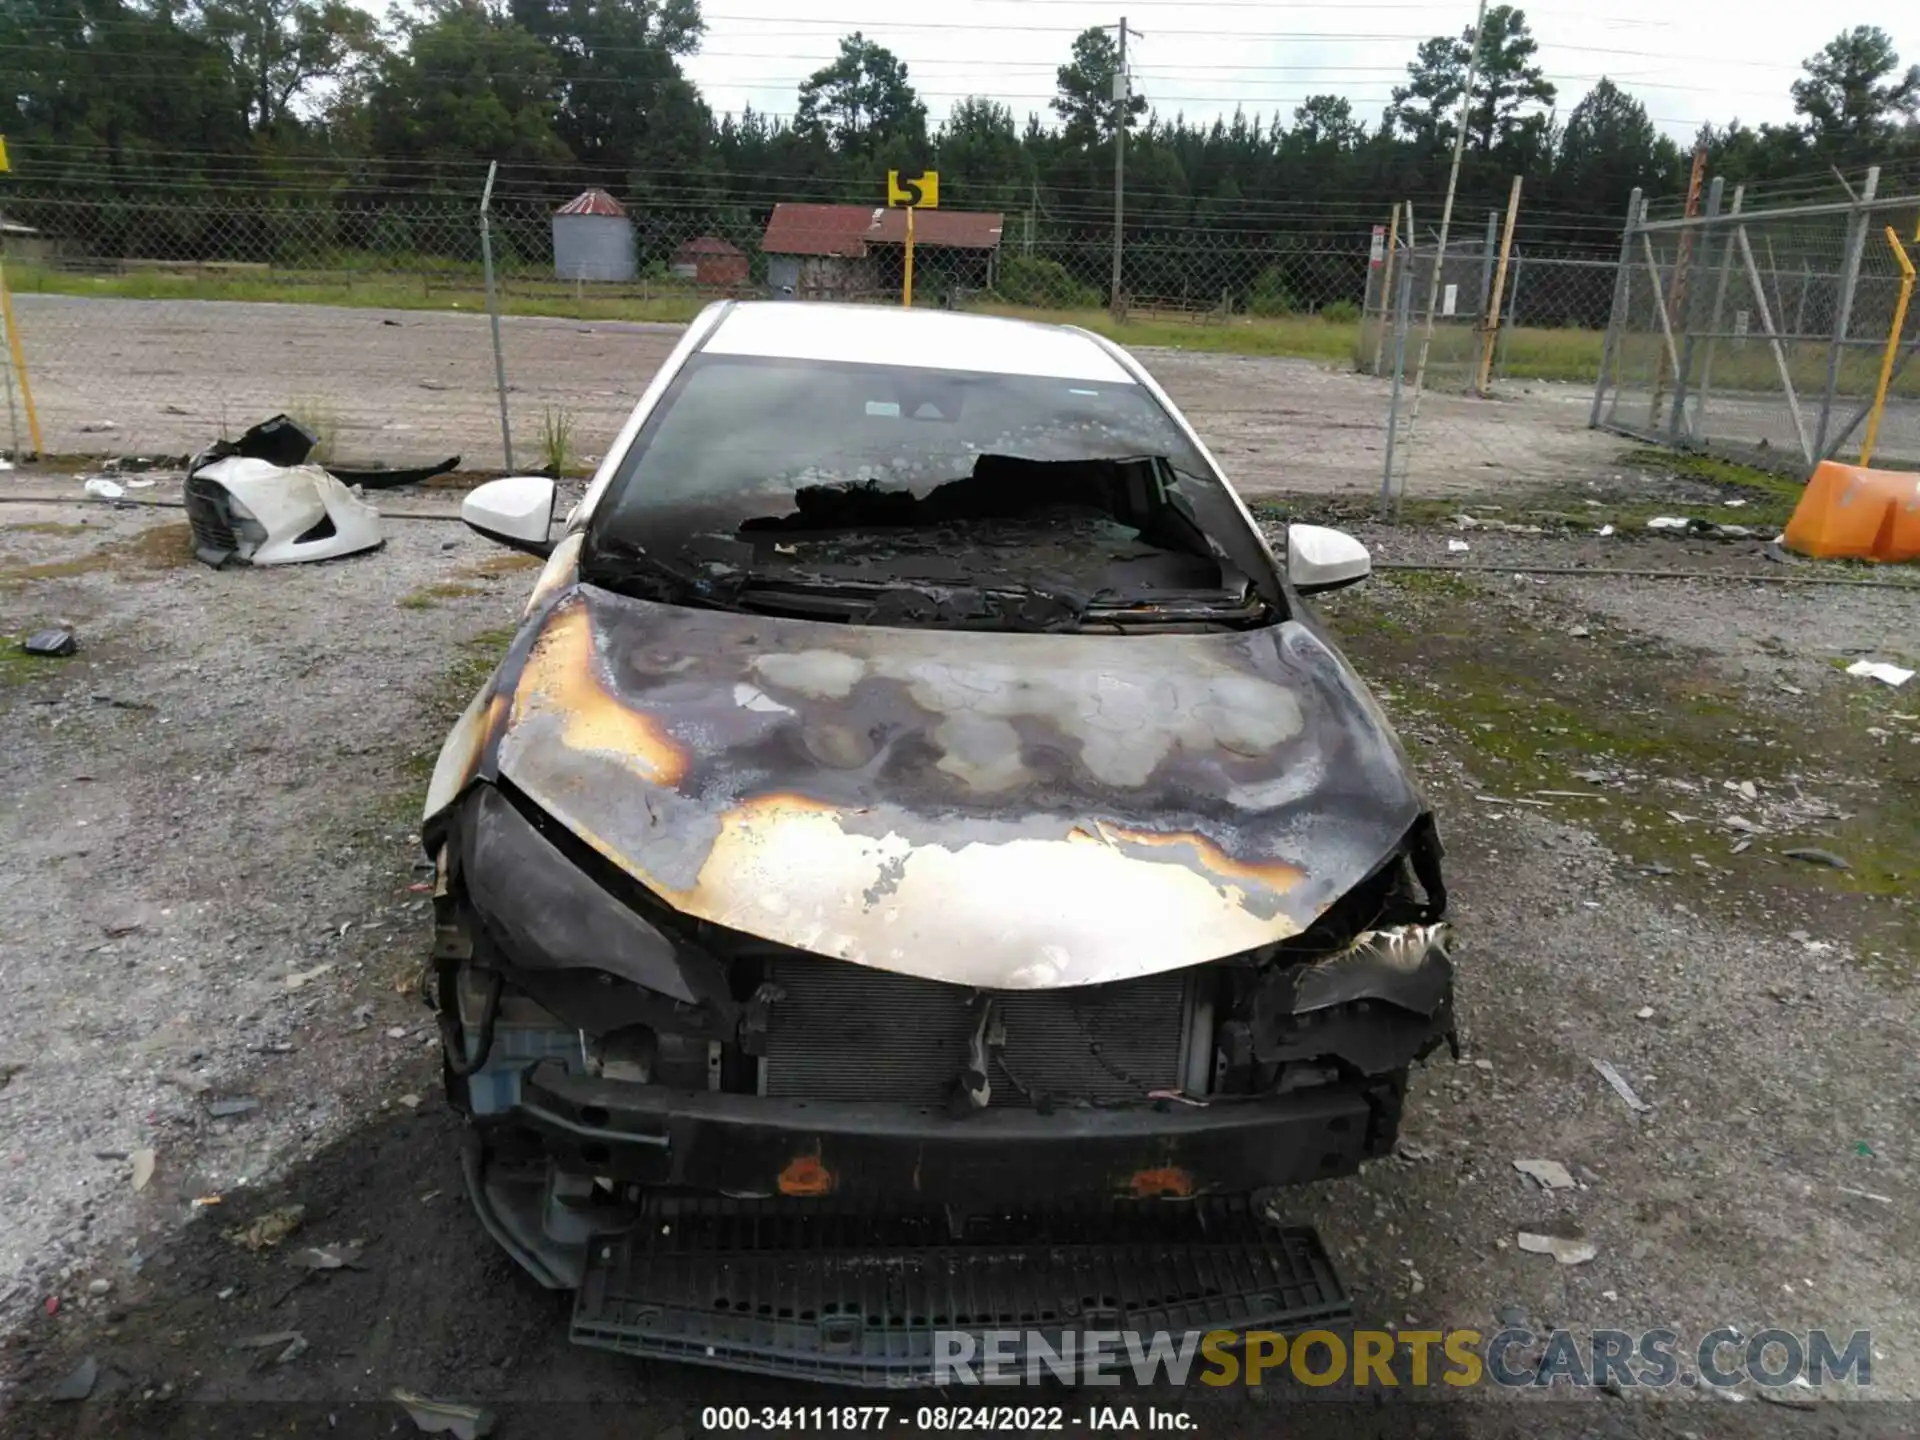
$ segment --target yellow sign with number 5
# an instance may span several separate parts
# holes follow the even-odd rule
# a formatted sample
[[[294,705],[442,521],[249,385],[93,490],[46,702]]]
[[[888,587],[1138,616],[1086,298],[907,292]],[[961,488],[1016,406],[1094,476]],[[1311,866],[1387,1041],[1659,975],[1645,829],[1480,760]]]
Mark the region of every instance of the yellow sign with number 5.
[[[939,208],[939,177],[936,171],[925,172],[919,176],[902,179],[898,171],[888,171],[888,203],[889,207],[922,208]]]

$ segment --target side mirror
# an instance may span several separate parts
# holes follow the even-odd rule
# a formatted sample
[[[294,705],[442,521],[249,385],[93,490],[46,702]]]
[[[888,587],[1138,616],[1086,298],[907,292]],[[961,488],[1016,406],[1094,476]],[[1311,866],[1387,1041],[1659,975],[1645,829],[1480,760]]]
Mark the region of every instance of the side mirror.
[[[476,532],[495,542],[542,557],[550,555],[554,545],[552,533],[557,490],[553,480],[538,476],[515,476],[484,483],[468,493],[461,506],[461,518]]]
[[[1371,574],[1370,554],[1363,543],[1343,531],[1323,526],[1293,524],[1287,530],[1287,574],[1292,587],[1302,596],[1327,592],[1355,584]]]

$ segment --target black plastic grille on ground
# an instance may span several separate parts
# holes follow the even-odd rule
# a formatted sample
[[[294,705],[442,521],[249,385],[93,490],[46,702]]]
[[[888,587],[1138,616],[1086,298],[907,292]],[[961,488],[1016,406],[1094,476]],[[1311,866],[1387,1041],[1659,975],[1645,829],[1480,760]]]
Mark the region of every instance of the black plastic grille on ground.
[[[1097,1211],[980,1217],[956,1240],[939,1213],[871,1217],[794,1202],[660,1201],[631,1234],[592,1245],[570,1332],[574,1342],[647,1358],[676,1359],[762,1373],[865,1386],[900,1387],[932,1383],[935,1332],[1036,1331],[1057,1352],[1064,1331],[1191,1332],[1219,1329],[1287,1331],[1350,1319],[1350,1302],[1314,1231],[1267,1225],[1241,1201],[1214,1201]]]
[[[232,527],[228,496],[225,489],[214,481],[191,477],[185,482],[183,499],[196,550],[231,555],[237,552],[239,543]]]
[[[773,1009],[766,1042],[767,1094],[792,1098],[865,1100],[881,1094],[905,1104],[942,1104],[964,1068],[976,1022],[971,988],[836,961],[790,957],[774,963],[768,976],[784,993]],[[1154,1090],[1179,1088],[1182,1041],[1187,1029],[1187,975],[1174,972],[1109,984],[1058,990],[1001,992],[996,998],[1006,1038],[990,1073],[993,1106],[1031,1106],[1034,1096],[1049,1095],[1065,1100],[1136,1100]]]

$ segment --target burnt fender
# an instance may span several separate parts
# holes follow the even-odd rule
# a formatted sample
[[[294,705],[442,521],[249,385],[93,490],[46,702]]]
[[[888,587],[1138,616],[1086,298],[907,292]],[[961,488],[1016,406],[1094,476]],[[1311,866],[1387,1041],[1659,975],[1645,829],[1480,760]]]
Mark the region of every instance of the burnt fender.
[[[496,788],[482,784],[472,790],[460,809],[461,869],[469,901],[511,965],[519,971],[595,971],[609,974],[674,1000],[696,1005],[725,995],[725,980],[717,960],[687,951],[599,884],[542,834]]]
[[[1323,958],[1275,970],[1254,997],[1250,1024],[1252,1056],[1263,1063],[1338,1058],[1367,1075],[1389,1074],[1423,1057],[1453,1031],[1452,1005],[1453,969],[1448,951],[1449,926],[1440,922],[1366,932],[1349,947]]]

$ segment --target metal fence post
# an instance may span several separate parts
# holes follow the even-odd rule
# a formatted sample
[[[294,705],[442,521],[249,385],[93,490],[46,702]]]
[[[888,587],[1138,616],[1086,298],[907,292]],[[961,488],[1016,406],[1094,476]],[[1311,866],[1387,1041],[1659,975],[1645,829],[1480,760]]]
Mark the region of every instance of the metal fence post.
[[[1637,186],[1631,193],[1616,272],[1614,296],[1604,341],[1599,375],[1590,413],[1589,428],[1598,428],[1601,424],[1611,370],[1626,322],[1626,285],[1632,262],[1632,247],[1636,226],[1641,214],[1643,191]]]
[[[1380,507],[1383,515],[1388,514],[1393,504],[1392,488],[1399,407],[1404,369],[1413,277],[1412,250],[1410,244],[1408,261],[1401,267],[1393,321],[1394,331],[1393,366]]]
[[[1706,440],[1705,415],[1711,380],[1712,366],[1735,255],[1738,219],[1743,207],[1744,185],[1736,185],[1732,199],[1729,224],[1711,310],[1700,383],[1695,400],[1691,434],[1695,444],[1704,444]]]
[[[486,302],[489,311],[500,415],[504,468],[511,473],[514,466],[509,420],[508,391],[504,368],[499,309],[495,282],[490,233],[490,202],[497,171],[497,160],[490,163],[480,207],[480,222]]]
[[[1692,313],[1697,307],[1694,289],[1688,287],[1678,314],[1674,317],[1683,330],[1683,344],[1674,386],[1673,401],[1668,427],[1669,442],[1678,446],[1685,426],[1690,437],[1693,433],[1686,411],[1698,327],[1693,323]],[[1711,180],[1704,212],[1703,235],[1711,237],[1720,212],[1724,186],[1724,178],[1716,176]],[[1702,241],[1702,250],[1706,252],[1711,239]],[[1703,258],[1710,264],[1711,258],[1708,252]]]
[[[1880,170],[1876,166],[1869,168],[1864,186],[1849,222],[1847,247],[1822,403],[1816,426],[1813,457],[1816,462],[1827,457],[1827,440],[1839,382],[1840,368],[1848,336],[1867,232],[1872,218],[1871,202],[1875,199]]]
[[[1386,338],[1391,324],[1393,284],[1398,253],[1398,241],[1402,206],[1396,201],[1391,210],[1384,262],[1380,282],[1380,326],[1374,349],[1372,372],[1377,378],[1380,374],[1386,351]]]

